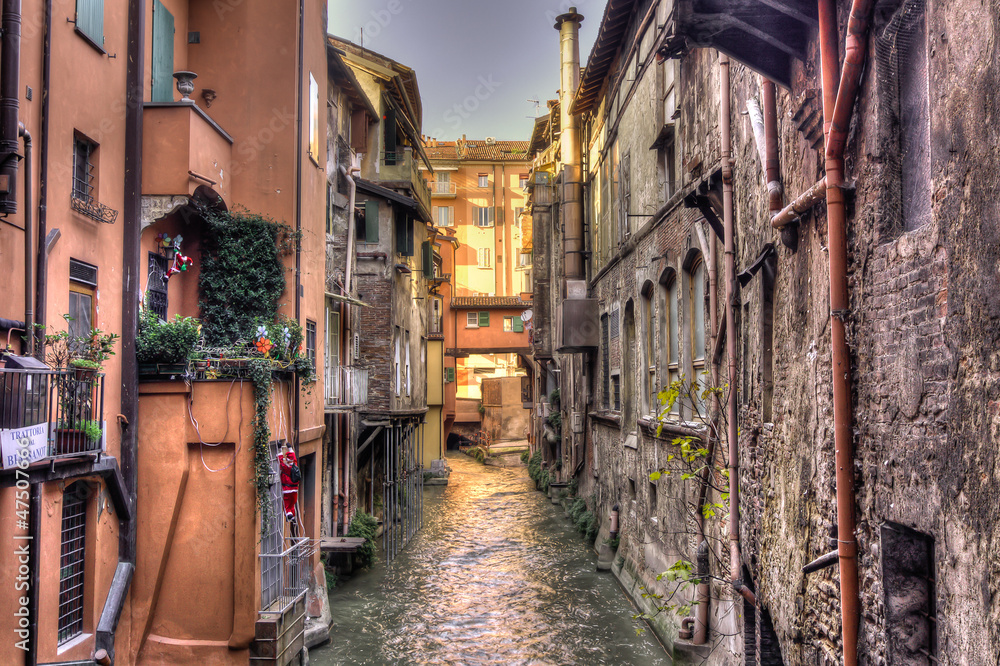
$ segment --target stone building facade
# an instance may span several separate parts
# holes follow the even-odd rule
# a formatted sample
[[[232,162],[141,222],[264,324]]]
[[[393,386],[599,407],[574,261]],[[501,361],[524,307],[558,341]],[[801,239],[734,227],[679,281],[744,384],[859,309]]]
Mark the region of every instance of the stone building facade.
[[[987,495],[996,468],[997,414],[995,179],[988,175],[995,130],[979,110],[992,108],[988,80],[998,57],[990,38],[964,2],[754,2],[754,18],[724,8],[710,18],[692,1],[610,2],[578,89],[569,98],[581,120],[584,147],[589,296],[599,302],[600,344],[586,353],[564,354],[536,339],[536,361],[560,390],[564,425],[546,456],[564,481],[576,473],[580,491],[602,518],[619,511],[621,539],[612,569],[648,609],[647,591],[670,596],[677,585],[656,577],[682,560],[697,568],[699,540],[708,544],[710,574],[707,644],[680,637],[698,625],[698,606],[657,613],[654,625],[678,658],[721,664],[990,664],[1000,652],[996,578],[998,514]],[[754,133],[769,92],[762,73],[776,83],[776,159],[785,206],[825,176],[820,27],[822,10],[834,7],[841,54],[852,3],[871,18],[863,37],[867,55],[845,145],[849,309],[831,311],[831,221],[821,197],[782,232],[771,225],[764,135]],[[844,323],[849,360],[853,494],[847,501],[857,525],[853,535],[838,535],[837,422],[843,416],[834,399],[833,329]],[[747,282],[736,293],[735,330],[724,331],[727,283],[724,246],[712,223],[725,218],[722,87],[727,78],[731,132],[735,269]],[[853,539],[857,541],[858,605],[856,653],[846,647],[838,563],[806,574],[802,567]],[[655,392],[679,377],[721,387],[722,403],[736,391],[738,465],[727,462],[726,407],[714,409],[712,394],[682,400],[674,413],[657,411]],[[536,330],[559,327],[560,258],[543,267],[536,260]],[[709,514],[701,531],[699,477],[681,478],[679,437],[713,453]],[[560,252],[560,187],[554,205],[532,203],[534,242]],[[559,132],[532,142],[535,172],[559,174]],[[733,585],[727,520],[738,507],[739,583]],[[726,336],[735,334],[735,376],[729,381]],[[683,606],[700,592],[692,585],[672,598]],[[728,495],[728,467],[739,478],[739,498]],[[605,549],[606,519],[596,546]],[[545,431],[538,408],[535,436]],[[722,20],[729,30],[704,30]]]

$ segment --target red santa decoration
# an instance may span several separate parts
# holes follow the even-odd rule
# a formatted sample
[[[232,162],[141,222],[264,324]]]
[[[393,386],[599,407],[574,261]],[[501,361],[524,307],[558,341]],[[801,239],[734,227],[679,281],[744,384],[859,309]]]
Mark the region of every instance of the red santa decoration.
[[[287,442],[282,444],[281,450],[278,456],[284,510],[286,519],[293,524],[297,524],[297,496],[301,476],[296,455],[289,447]]]

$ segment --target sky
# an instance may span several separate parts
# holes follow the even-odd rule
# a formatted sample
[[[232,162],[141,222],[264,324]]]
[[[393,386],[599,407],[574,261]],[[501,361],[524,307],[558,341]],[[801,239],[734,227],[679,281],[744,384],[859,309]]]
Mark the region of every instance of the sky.
[[[559,40],[554,18],[574,5],[585,18],[581,26],[580,45],[582,65],[586,62],[597,33],[606,2],[598,0],[329,0],[329,33],[353,42],[363,45],[415,70],[423,104],[423,134],[442,140],[455,140],[463,135],[480,140],[490,135],[500,140],[529,140],[534,117],[546,114],[545,100],[556,99],[559,83]],[[528,99],[539,100],[538,107]]]

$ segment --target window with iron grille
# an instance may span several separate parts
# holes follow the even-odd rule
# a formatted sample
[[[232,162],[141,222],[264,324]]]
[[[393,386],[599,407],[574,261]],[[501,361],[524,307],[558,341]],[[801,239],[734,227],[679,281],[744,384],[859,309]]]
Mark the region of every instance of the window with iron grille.
[[[94,157],[97,149],[97,144],[78,136],[74,142],[73,169],[73,189],[72,196],[89,204],[94,201],[94,184],[96,176],[96,169]]]
[[[317,331],[315,322],[307,320],[306,325],[306,330],[305,341],[307,358],[312,362],[314,367],[316,362],[316,339]]]
[[[61,543],[58,622],[57,627],[58,644],[62,644],[83,633],[84,576],[86,529],[86,516],[88,489],[84,482],[76,482],[64,490],[61,529]]]
[[[148,254],[149,260],[147,286],[147,306],[162,320],[167,320],[168,304],[167,282],[165,278],[168,267],[167,257],[150,251]]]

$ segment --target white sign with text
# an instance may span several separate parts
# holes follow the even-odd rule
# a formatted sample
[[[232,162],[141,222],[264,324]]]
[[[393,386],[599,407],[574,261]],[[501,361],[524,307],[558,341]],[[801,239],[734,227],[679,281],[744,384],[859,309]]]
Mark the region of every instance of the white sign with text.
[[[0,430],[0,450],[2,450],[2,461],[3,469],[10,469],[18,467],[18,463],[22,456],[26,456],[29,464],[46,458],[48,454],[49,423],[40,424],[17,429],[6,429]]]

